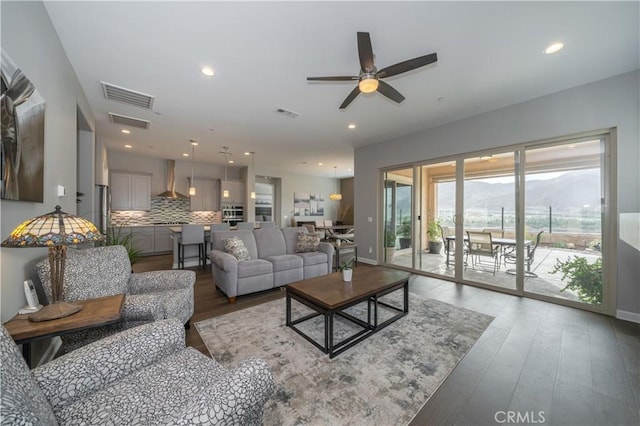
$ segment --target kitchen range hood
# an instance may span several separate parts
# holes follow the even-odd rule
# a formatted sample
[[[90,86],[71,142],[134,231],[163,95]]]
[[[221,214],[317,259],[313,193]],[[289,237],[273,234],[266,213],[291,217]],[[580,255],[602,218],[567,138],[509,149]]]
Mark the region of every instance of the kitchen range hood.
[[[175,160],[167,160],[167,172],[166,176],[167,178],[167,190],[157,195],[159,197],[167,198],[172,199],[187,199],[188,197],[182,194],[175,191]]]

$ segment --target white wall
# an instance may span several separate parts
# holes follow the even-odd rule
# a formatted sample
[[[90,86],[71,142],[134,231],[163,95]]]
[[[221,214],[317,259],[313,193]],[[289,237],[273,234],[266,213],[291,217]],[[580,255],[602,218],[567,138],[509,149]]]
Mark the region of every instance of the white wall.
[[[91,127],[94,128],[94,118],[80,85],[41,2],[1,2],[1,47],[33,83],[46,102],[45,127],[44,203],[0,200],[1,222],[0,238],[4,239],[22,221],[54,210],[55,205],[59,204],[65,212],[76,213],[76,203],[77,109],[79,108]],[[46,255],[46,249],[27,248],[23,249],[1,248],[0,253],[1,279],[0,284],[0,315],[3,322],[15,315],[18,309],[26,303],[21,282],[32,273],[34,264]],[[57,185],[66,186],[68,196],[59,198],[55,195]]]
[[[618,215],[640,212],[640,176],[639,109],[640,72],[636,71],[611,78],[570,89],[522,103],[451,123],[419,133],[355,150],[355,224],[361,256],[377,260],[375,247],[378,237],[379,173],[380,168],[481,150],[556,137],[598,129],[617,128],[618,139],[617,178],[618,189],[617,200]],[[640,256],[638,251],[626,242],[624,237],[618,239],[617,292],[617,310],[640,314]],[[374,255],[366,254],[368,247],[374,247]],[[366,221],[369,216],[373,217],[373,222]]]

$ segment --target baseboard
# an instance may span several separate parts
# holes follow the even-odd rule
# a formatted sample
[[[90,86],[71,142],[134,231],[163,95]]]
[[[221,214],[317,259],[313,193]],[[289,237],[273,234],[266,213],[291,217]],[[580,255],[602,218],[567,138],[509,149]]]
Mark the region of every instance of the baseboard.
[[[358,257],[358,262],[361,262],[367,264],[373,265],[377,265],[378,264],[376,260],[373,259],[363,258],[359,256]]]
[[[640,313],[628,312],[630,311],[617,310],[616,313],[616,318],[623,320],[632,322],[636,323],[640,323]]]
[[[35,366],[37,367],[47,363],[54,359],[55,356],[59,350],[61,346],[62,342],[59,337],[51,338],[51,342],[48,346],[42,357],[38,361]]]

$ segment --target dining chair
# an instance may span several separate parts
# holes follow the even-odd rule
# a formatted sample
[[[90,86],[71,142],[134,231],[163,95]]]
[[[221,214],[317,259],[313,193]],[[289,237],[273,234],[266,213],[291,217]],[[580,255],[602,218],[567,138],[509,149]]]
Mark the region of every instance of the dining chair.
[[[491,233],[492,239],[500,238],[504,238],[504,229],[498,228],[484,228],[482,232],[487,232]],[[500,244],[496,244],[496,247],[499,251],[499,263],[501,263],[502,259],[503,252],[503,248]]]
[[[325,227],[324,220],[315,220],[315,228],[322,241],[327,239],[327,232],[323,229],[321,229]]]
[[[494,276],[499,266],[499,246],[494,245],[491,233],[487,232],[467,231],[467,247],[468,253],[467,257],[471,255],[472,268],[475,268],[476,264],[480,265],[482,264],[481,259],[488,257],[492,259],[492,271]]]
[[[187,224],[183,225],[182,224],[181,235],[178,240],[178,261],[179,269],[184,269],[185,254],[184,253],[184,247],[188,245],[198,245],[198,265],[204,267],[206,263],[205,240],[204,229],[204,225],[192,224]]]
[[[535,254],[536,250],[540,243],[542,234],[545,232],[541,231],[537,234],[535,244],[532,249],[530,249],[524,259],[524,263],[526,267],[525,276],[532,277],[537,277],[537,275],[531,272],[531,267],[534,261]],[[515,250],[515,246],[508,251],[504,253],[503,258],[505,265],[510,264],[517,264],[517,258]]]
[[[450,263],[446,266],[455,262],[455,240],[450,241],[448,242],[446,238],[449,234],[449,227],[444,227],[438,224],[439,230],[445,252]],[[454,259],[452,262],[450,259]]]

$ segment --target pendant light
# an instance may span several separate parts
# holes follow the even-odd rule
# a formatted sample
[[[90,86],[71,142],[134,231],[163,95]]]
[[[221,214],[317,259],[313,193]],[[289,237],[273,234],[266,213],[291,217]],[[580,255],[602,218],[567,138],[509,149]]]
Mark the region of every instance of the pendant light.
[[[224,178],[223,183],[226,183],[227,179],[227,170],[228,156],[232,154],[229,152],[229,148],[225,146],[223,146],[223,151],[219,151],[219,154],[223,155],[225,158]],[[223,189],[223,194],[222,194],[224,199],[228,199],[230,197],[229,190],[227,189]]]
[[[193,139],[190,141],[192,146],[191,165],[191,177],[189,191],[189,195],[191,196],[195,196],[196,194],[196,190],[194,182],[194,172],[195,150],[195,146],[197,146],[197,142]]]
[[[329,199],[335,201],[340,201],[342,198],[342,194],[338,192],[334,193],[332,193],[329,195]],[[337,166],[334,166],[334,176],[337,181]]]
[[[255,185],[255,152],[251,150],[250,154],[252,157],[252,168],[251,173],[253,173],[254,177],[254,189],[255,190],[251,191],[250,196],[251,199],[255,199],[256,198]]]

